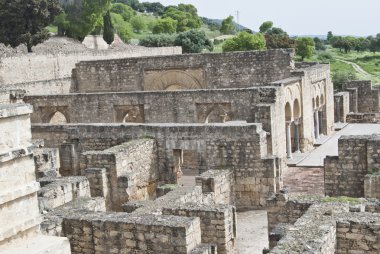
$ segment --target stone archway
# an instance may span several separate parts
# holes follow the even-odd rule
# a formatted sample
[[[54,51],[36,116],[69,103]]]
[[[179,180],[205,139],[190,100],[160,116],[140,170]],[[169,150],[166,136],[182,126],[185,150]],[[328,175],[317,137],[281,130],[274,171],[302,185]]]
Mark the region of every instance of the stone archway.
[[[41,122],[44,123],[59,124],[70,123],[69,110],[68,106],[48,106],[44,107],[39,107],[37,111],[41,118]]]
[[[66,124],[67,122],[67,120],[64,114],[59,111],[56,111],[50,118],[49,123],[52,124]]]

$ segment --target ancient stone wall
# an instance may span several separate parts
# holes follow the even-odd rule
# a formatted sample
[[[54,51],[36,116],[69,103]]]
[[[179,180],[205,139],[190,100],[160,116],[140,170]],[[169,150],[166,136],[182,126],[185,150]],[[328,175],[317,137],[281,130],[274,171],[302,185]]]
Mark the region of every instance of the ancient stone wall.
[[[364,81],[351,81],[343,84],[343,90],[350,92],[350,112],[359,113],[367,113],[372,112],[377,113],[380,109],[380,89],[377,87],[373,87],[371,81]]]
[[[23,90],[29,95],[43,95],[41,94],[48,95],[61,94],[65,94],[69,93],[71,84],[71,77],[68,78],[56,79],[37,81],[25,82],[13,84],[5,85],[7,86],[2,86],[3,89],[12,90]]]
[[[92,177],[90,179],[92,193],[96,192],[97,196],[102,196],[106,198],[106,203],[108,208],[114,211],[121,211],[121,205],[129,201],[138,200],[147,200],[155,198],[158,179],[157,157],[155,140],[151,139],[135,140],[101,151],[90,151],[86,152],[81,155],[81,169],[82,175],[88,175],[95,172],[84,172],[89,168],[97,168],[101,167],[105,168],[105,173],[108,179],[104,179],[104,172],[99,172]]]
[[[63,230],[66,236],[70,239],[72,254],[113,253],[170,253],[187,254],[201,243],[201,231],[199,218],[193,218],[172,216],[152,215],[129,216],[124,213],[98,213],[86,212],[81,212],[66,216],[63,221]]]
[[[189,217],[200,217],[201,235],[202,243],[213,243],[217,245],[218,254],[228,254],[236,253],[236,219],[235,208],[231,206],[221,205],[202,205],[188,203],[182,206],[170,208],[163,208],[163,215],[171,215]]]
[[[175,183],[177,178],[176,163],[174,151],[179,150],[196,150],[199,154],[199,168],[201,173],[211,169],[230,169],[235,171],[235,180],[240,189],[236,189],[236,204],[239,208],[244,207],[249,208],[265,206],[266,199],[270,193],[276,193],[281,184],[281,171],[284,166],[283,161],[276,157],[267,157],[266,136],[262,130],[260,124],[248,124],[239,123],[199,125],[195,124],[180,124],[174,125],[170,124],[119,125],[115,124],[105,125],[101,124],[89,125],[64,125],[60,126],[38,125],[33,125],[33,134],[36,139],[45,139],[45,145],[59,146],[68,142],[75,142],[79,143],[77,150],[73,149],[71,154],[61,155],[61,166],[63,166],[62,160],[66,157],[78,157],[80,153],[93,150],[103,150],[130,140],[148,136],[156,138],[157,146],[159,177],[161,181]],[[79,172],[78,165],[73,165],[72,172]],[[89,168],[96,167],[100,168],[104,166],[89,166]]]
[[[69,78],[76,63],[83,61],[106,59],[113,59],[129,57],[136,57],[158,55],[162,55],[181,54],[183,50],[179,47],[169,47],[167,48],[135,48],[132,50],[123,50],[87,51],[51,53],[37,53],[23,54],[6,57],[2,57],[0,61],[0,84],[4,87],[8,87],[13,88],[12,84],[17,84],[29,82],[32,82],[31,85],[38,84],[33,82],[38,81],[48,82],[52,80]],[[41,90],[44,94],[50,94],[49,89],[45,90],[47,91]]]
[[[158,57],[147,57],[112,60],[85,62],[78,63],[73,73],[74,82],[71,91],[73,92],[110,92],[158,90],[189,89],[209,89],[237,87],[248,87],[274,81],[285,78],[290,77],[290,72],[294,67],[292,58],[294,54],[294,50],[269,50],[267,51],[259,51],[241,52],[217,54],[202,54],[182,55]]]
[[[37,178],[46,177],[59,177],[60,175],[59,170],[60,166],[59,151],[57,148],[36,148],[33,153],[34,155],[34,160],[36,175]]]
[[[339,196],[364,197],[364,181],[365,177],[370,171],[379,169],[380,161],[379,155],[380,149],[380,138],[377,134],[371,136],[343,136],[339,139],[338,144],[339,156],[327,156],[325,160],[325,193],[329,196]]]
[[[378,113],[350,113],[346,115],[346,122],[349,123],[379,123],[380,121],[380,114]]]

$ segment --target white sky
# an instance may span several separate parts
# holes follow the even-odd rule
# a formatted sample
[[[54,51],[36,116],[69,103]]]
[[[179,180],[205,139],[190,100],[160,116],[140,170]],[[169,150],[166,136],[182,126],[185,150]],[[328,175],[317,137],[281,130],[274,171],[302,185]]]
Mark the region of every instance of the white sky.
[[[140,2],[160,2],[165,5],[176,5],[180,3],[189,3],[194,5],[198,10],[199,15],[211,18],[223,19],[229,15],[233,15],[236,21],[236,11],[239,11],[241,24],[256,31],[262,22],[269,20],[273,21],[275,26],[280,27],[292,35],[324,35],[331,30],[334,34],[349,35],[361,35],[359,36],[374,35],[380,32],[380,0],[140,0]]]

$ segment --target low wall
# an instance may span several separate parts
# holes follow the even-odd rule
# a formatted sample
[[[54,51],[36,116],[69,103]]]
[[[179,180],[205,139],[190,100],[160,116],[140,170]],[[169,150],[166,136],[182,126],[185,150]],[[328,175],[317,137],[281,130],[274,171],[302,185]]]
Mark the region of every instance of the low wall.
[[[376,113],[350,113],[346,115],[346,122],[349,123],[379,123],[380,119],[380,114]]]
[[[359,113],[375,113],[379,112],[380,108],[380,89],[377,87],[373,87],[371,81],[364,81],[350,81],[343,84],[343,90],[350,92],[350,112]]]
[[[129,216],[123,213],[103,213],[83,212],[66,216],[63,221],[63,230],[66,236],[70,241],[72,254],[88,254],[97,253],[101,254],[116,253],[171,253],[186,254],[197,247],[201,242],[201,231],[199,218],[192,218],[172,216],[152,215],[141,215],[137,217]]]
[[[12,87],[12,84],[29,83],[33,86],[34,82],[37,81],[50,82],[49,80],[63,79],[71,77],[72,71],[75,67],[75,64],[81,61],[85,61],[107,59],[114,59],[130,57],[135,57],[159,55],[164,55],[181,54],[183,50],[179,47],[157,48],[145,48],[141,47],[128,50],[104,50],[102,51],[86,50],[74,52],[50,53],[36,53],[22,54],[6,57],[2,57],[0,60],[0,83],[3,88]],[[46,91],[40,91],[44,94],[49,94],[51,93],[48,88]],[[26,87],[28,91],[30,89]]]
[[[349,108],[350,110],[350,104],[349,98],[350,96],[348,92],[340,92],[335,94],[334,95],[334,111],[335,113],[334,118],[335,122],[340,122],[345,123],[346,121],[346,115],[350,113]]]

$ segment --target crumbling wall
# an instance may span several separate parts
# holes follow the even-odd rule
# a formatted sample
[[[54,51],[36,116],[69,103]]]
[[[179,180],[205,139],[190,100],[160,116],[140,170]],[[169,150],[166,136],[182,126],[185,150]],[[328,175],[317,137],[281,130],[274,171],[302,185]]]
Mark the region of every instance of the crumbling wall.
[[[340,92],[334,94],[334,107],[335,117],[334,115],[335,122],[340,122],[345,123],[346,121],[346,115],[350,113],[349,108],[349,93],[347,92]]]
[[[248,87],[289,77],[294,64],[292,59],[294,55],[294,50],[281,50],[253,51],[217,54],[203,54],[183,55],[156,57],[146,57],[125,59],[84,62],[77,64],[73,74],[74,83],[71,89],[72,92],[110,92],[156,90],[170,90],[174,85],[178,89],[199,89],[204,88],[209,89],[239,87]]]
[[[201,173],[211,169],[230,169],[235,171],[235,180],[240,189],[236,188],[236,205],[240,208],[258,208],[266,206],[266,198],[277,191],[281,184],[281,173],[284,166],[281,159],[274,157],[267,157],[266,133],[262,131],[260,124],[249,124],[239,123],[205,125],[201,124],[184,124],[170,125],[166,124],[122,125],[113,124],[109,125],[96,124],[92,125],[67,125],[61,126],[33,125],[34,138],[44,138],[48,141],[55,138],[56,131],[61,135],[64,131],[69,134],[68,141],[75,140],[80,144],[79,149],[68,157],[77,157],[81,152],[106,149],[130,140],[148,136],[156,138],[159,176],[159,180],[168,183],[175,183],[177,179],[173,150],[193,150],[199,152],[199,168]],[[87,168],[102,168],[103,166],[88,165]]]
[[[364,183],[364,197],[369,198],[379,199],[380,201],[380,174],[369,174],[365,176]]]

